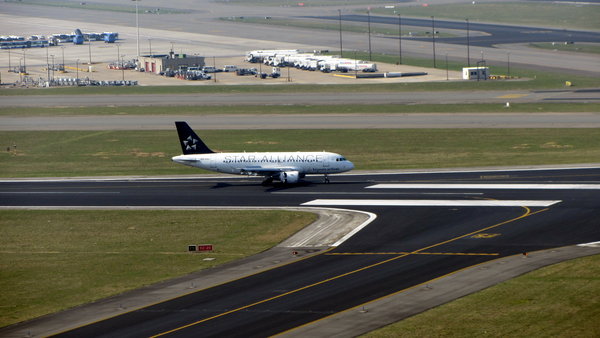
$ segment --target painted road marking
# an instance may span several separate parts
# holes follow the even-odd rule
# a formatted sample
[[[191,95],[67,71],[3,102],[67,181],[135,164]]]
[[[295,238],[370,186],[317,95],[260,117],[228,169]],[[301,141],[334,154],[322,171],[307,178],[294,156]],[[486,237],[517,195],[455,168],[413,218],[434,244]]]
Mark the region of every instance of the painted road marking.
[[[409,256],[407,253],[403,255],[400,255],[366,266],[308,285],[268,298],[234,309],[217,314],[211,317],[206,318],[151,336],[151,338],[160,337],[203,323],[237,312],[277,299],[320,285],[370,269]],[[472,235],[516,221],[548,210],[549,209],[544,209],[533,212],[526,207],[522,207],[526,210],[522,215],[469,233],[416,250],[410,253],[414,254],[458,240]]]
[[[366,187],[369,189],[533,189],[556,190],[591,190],[600,189],[600,184],[378,184]]]
[[[491,238],[496,237],[500,235],[499,233],[481,233],[470,237],[473,238],[477,239],[484,238]]]
[[[585,247],[600,247],[600,241],[596,241],[598,242],[593,242],[587,243],[579,244],[576,246]]]
[[[503,207],[518,207],[522,206],[533,207],[549,207],[562,201],[560,200],[403,200],[367,199],[317,199],[301,204],[304,205],[339,206],[341,205],[346,206],[417,206],[431,207],[440,206],[466,206],[470,207],[474,206]]]
[[[340,255],[409,255],[413,254],[424,255],[450,255],[473,256],[498,256],[500,253],[460,253],[438,252],[377,252],[355,253],[350,252],[346,253],[327,253],[323,255],[333,255],[331,256]]]

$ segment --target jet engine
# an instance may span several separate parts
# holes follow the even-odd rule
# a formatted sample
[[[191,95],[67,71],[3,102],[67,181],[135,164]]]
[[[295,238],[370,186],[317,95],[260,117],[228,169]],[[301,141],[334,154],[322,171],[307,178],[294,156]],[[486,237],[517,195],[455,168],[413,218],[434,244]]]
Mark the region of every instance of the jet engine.
[[[281,172],[279,175],[279,180],[283,183],[291,183],[289,184],[297,183],[299,180],[299,172],[297,171],[287,171],[285,172]]]

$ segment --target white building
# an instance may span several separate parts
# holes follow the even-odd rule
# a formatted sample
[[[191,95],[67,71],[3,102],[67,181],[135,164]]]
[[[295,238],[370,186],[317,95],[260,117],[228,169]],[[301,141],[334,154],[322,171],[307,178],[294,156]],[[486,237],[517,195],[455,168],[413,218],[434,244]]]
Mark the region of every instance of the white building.
[[[486,80],[488,79],[490,75],[489,71],[489,67],[464,67],[463,70],[463,79],[466,80]]]

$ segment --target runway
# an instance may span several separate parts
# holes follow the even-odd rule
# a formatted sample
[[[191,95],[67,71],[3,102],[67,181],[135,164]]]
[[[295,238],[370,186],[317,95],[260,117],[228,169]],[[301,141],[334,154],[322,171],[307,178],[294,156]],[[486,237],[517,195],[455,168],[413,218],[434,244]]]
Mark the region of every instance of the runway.
[[[600,168],[573,168],[549,170],[465,171],[426,173],[335,175],[330,184],[322,184],[319,177],[311,177],[298,186],[260,186],[260,180],[251,178],[163,179],[94,181],[4,181],[0,183],[0,206],[247,206],[281,206],[324,205],[368,211],[378,215],[374,221],[338,246],[311,258],[130,312],[62,333],[63,337],[100,336],[234,336],[255,337],[273,335],[317,321],[345,310],[476,264],[516,254],[600,240],[597,220],[600,215]],[[411,206],[385,205],[379,202],[411,201]]]

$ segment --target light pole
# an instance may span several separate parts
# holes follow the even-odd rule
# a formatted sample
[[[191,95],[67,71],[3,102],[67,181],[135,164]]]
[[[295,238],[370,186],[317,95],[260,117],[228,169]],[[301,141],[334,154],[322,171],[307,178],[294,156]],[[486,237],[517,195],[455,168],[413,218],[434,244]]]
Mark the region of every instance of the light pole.
[[[470,67],[470,45],[469,28],[469,20],[467,17],[466,21],[467,29],[467,53],[468,67]]]
[[[78,66],[79,68],[79,63],[80,59],[77,59],[76,62],[76,82],[78,85],[79,80],[78,82],[79,79],[78,78],[79,69]]]
[[[398,27],[399,45],[399,64],[402,64],[402,43],[401,45],[402,40],[401,23],[401,16],[402,15],[398,14]]]
[[[120,59],[119,60],[120,52],[120,44],[118,43],[116,43],[117,51],[117,65],[119,65]],[[122,64],[121,65],[122,67]]]
[[[367,13],[368,15],[368,36],[369,54],[369,60],[372,61],[371,43],[371,33],[370,16],[370,8]]]
[[[152,56],[152,47],[151,43],[152,39],[149,38],[148,40],[149,44],[149,52],[151,58]]]
[[[52,55],[54,54],[50,55],[52,59],[52,82],[54,79],[54,72],[55,68],[54,55]]]
[[[9,71],[11,68],[11,54],[10,50],[11,51],[9,47],[8,52],[8,59]]]
[[[446,79],[448,82],[449,78],[448,62],[448,53],[445,54],[446,68]]]
[[[436,59],[435,42],[435,31],[434,20],[434,16],[431,16],[432,22],[432,37],[433,55],[433,67],[436,68]]]
[[[23,48],[23,72],[26,73],[27,73],[26,67],[26,63],[25,48]]]
[[[339,31],[340,49],[340,57],[343,57],[342,37],[342,22],[341,9],[338,9],[339,17]]]
[[[91,40],[89,40],[88,43],[89,60],[89,63],[87,64],[92,65],[91,50]]]
[[[131,0],[135,2],[136,14],[136,21],[137,39],[137,57],[139,61],[140,52],[139,39],[139,13],[138,2],[142,0]]]
[[[50,82],[50,69],[49,60],[48,49],[50,48],[46,48],[46,53],[47,69],[47,78],[49,84]]]
[[[507,75],[509,79],[510,77],[510,52],[508,52],[507,55]]]
[[[121,55],[121,63],[122,75],[122,79],[123,83],[125,81],[124,78],[124,56],[126,55]]]
[[[65,47],[63,46],[61,46],[62,54],[62,65],[61,70],[64,71],[65,69],[64,64],[65,66],[64,59],[64,51]]]

